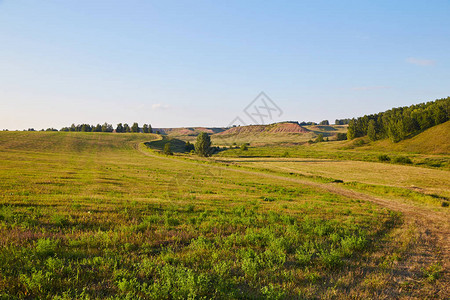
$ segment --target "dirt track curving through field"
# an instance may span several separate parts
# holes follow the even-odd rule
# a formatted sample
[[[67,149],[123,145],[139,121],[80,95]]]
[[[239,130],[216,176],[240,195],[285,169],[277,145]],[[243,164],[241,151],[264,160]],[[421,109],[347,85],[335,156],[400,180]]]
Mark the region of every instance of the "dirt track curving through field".
[[[448,273],[450,258],[450,228],[449,215],[447,211],[443,212],[438,211],[399,199],[386,199],[346,188],[336,183],[321,183],[308,180],[266,173],[255,170],[232,168],[215,160],[215,164],[208,164],[208,168],[231,171],[252,176],[264,177],[282,181],[288,181],[325,190],[332,193],[359,200],[369,201],[376,204],[394,211],[402,212],[405,223],[405,228],[409,226],[415,226],[418,232],[419,238],[421,242],[417,243],[417,249],[412,251],[413,255],[406,264],[412,264],[417,261],[422,265],[430,265],[438,260],[443,263],[443,281],[448,283],[449,271]],[[141,150],[138,145],[136,149],[145,155],[159,159],[177,160],[193,164],[204,164],[205,160],[193,159],[178,159],[175,157],[167,157]],[[402,267],[407,270],[410,266],[406,265]],[[406,274],[411,273],[406,270]],[[448,292],[444,290],[444,295]]]

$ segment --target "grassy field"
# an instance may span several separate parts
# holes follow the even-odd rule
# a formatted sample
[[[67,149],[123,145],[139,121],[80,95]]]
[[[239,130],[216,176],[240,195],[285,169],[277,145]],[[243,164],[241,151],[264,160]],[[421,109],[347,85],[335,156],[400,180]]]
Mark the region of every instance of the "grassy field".
[[[318,186],[308,185],[255,171],[250,173],[220,164],[162,156],[147,148],[144,143],[153,140],[159,150],[163,144],[156,135],[46,132],[0,132],[0,299],[19,299],[186,299],[219,298],[223,299],[352,298],[446,297],[448,280],[440,251],[433,241],[423,240],[421,229],[400,213],[357,197],[331,192]],[[277,168],[285,162],[265,162],[248,168]],[[428,256],[418,260],[415,250],[426,247]],[[288,167],[302,172],[302,165]],[[431,177],[423,183],[433,185]],[[329,164],[337,170],[341,166]]]
[[[407,165],[399,165],[374,162],[343,160],[317,159],[305,158],[221,158],[220,161],[226,162],[235,165],[289,174],[322,179],[326,181],[342,180],[344,184],[353,185],[364,184],[359,187],[370,185],[385,189],[393,194],[395,190],[405,194],[406,198],[414,198],[417,194],[416,198],[435,206],[441,206],[442,200],[450,199],[450,171],[429,168],[425,169]]]

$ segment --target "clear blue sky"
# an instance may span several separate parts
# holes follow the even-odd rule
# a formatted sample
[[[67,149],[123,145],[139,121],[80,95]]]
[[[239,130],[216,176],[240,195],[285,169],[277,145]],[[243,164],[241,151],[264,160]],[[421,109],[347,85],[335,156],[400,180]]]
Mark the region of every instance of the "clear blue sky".
[[[319,120],[351,117],[450,96],[450,1],[150,1],[78,0],[74,1],[46,0],[37,1],[0,0],[0,128],[12,129],[60,127],[76,123],[129,122],[150,123],[155,127],[198,126],[224,126],[230,123],[260,91],[266,92],[284,112],[278,120]]]

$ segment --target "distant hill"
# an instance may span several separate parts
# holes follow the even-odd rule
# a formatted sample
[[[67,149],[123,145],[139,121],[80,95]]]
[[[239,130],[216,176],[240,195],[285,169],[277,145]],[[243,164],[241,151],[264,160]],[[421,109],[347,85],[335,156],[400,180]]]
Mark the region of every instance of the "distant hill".
[[[387,139],[375,142],[371,145],[363,148],[369,149],[391,151],[389,150],[405,152],[428,154],[450,154],[450,120],[442,124],[434,126],[415,136],[409,139],[404,140],[394,144]]]
[[[293,121],[285,121],[277,123],[265,125],[253,125],[232,127],[222,132],[212,135],[213,142],[219,145],[250,143],[253,146],[274,144],[279,145],[283,144],[288,145],[296,145],[306,143],[310,140],[313,140],[320,134],[327,138],[334,139],[337,133],[346,132],[347,125],[301,125],[297,122]]]
[[[212,135],[212,140],[215,145],[226,145],[248,143],[255,146],[257,145],[280,144],[299,144],[307,142],[310,139],[316,137],[315,133],[301,126],[296,122],[282,122],[266,125],[253,125],[232,127],[222,132]]]
[[[219,133],[227,129],[225,128],[218,128],[214,127],[210,128],[204,127],[184,127],[180,128],[153,128],[153,132],[159,131],[161,134],[175,136],[196,136],[200,134],[201,132],[205,132],[209,134],[214,134]]]
[[[269,133],[267,134],[276,133],[306,133],[310,131],[295,122],[283,122],[267,125],[253,125],[233,127],[225,131],[219,133],[216,135],[220,135],[224,136],[229,135],[248,134],[252,134]]]

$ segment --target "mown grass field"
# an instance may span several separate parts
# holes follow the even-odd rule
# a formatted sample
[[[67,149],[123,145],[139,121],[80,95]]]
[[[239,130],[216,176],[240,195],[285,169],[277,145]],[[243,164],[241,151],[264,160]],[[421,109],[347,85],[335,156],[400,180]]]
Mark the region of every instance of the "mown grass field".
[[[392,149],[388,147],[382,148],[372,148],[367,141],[363,141],[362,146],[358,145],[358,140],[356,141],[332,141],[313,144],[274,146],[264,145],[266,146],[250,146],[247,151],[243,151],[236,146],[221,152],[216,156],[221,157],[246,158],[250,157],[299,158],[329,159],[338,160],[380,162],[379,155],[387,155],[391,161],[385,163],[397,163],[395,160],[402,157],[408,157],[413,165],[421,167],[450,170],[450,156],[448,153],[444,154],[433,154],[412,152],[408,152]]]
[[[450,198],[450,171],[433,168],[421,168],[415,166],[362,161],[342,160],[303,158],[290,158],[281,157],[277,158],[222,158],[219,160],[241,166],[275,171],[279,173],[285,173],[303,175],[307,177],[311,177],[335,180],[341,180],[349,184],[360,183],[370,185],[374,185],[387,188],[391,187],[408,190],[412,193],[422,193],[424,197],[429,194],[428,199],[430,203],[434,201],[437,206],[441,205],[439,195],[444,199]]]
[[[157,135],[45,132],[0,132],[0,299],[19,299],[183,299],[218,298],[222,299],[351,298],[448,297],[443,262],[434,244],[430,244],[431,257],[419,262],[412,260],[414,250],[423,245],[416,226],[405,221],[402,214],[364,200],[341,195],[316,187],[274,177],[238,172],[234,169],[196,161],[162,156],[146,148],[143,143],[158,139]]]

